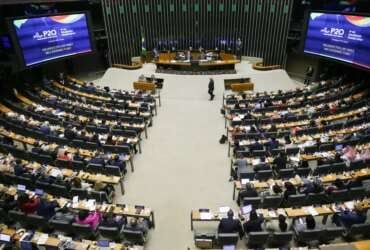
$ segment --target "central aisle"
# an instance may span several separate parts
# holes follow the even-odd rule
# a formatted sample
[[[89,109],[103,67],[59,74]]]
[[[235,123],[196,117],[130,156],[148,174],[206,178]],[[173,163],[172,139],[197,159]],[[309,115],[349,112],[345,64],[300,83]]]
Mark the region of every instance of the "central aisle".
[[[165,78],[164,87],[161,93],[163,106],[158,108],[158,115],[155,117],[153,127],[149,128],[148,139],[143,139],[143,153],[135,158],[135,170],[134,174],[129,173],[125,182],[126,194],[122,197],[117,197],[117,202],[130,204],[145,205],[155,210],[156,228],[151,232],[145,249],[154,250],[174,250],[191,248],[194,246],[193,239],[193,234],[190,230],[190,211],[201,207],[216,209],[221,206],[236,206],[232,199],[232,183],[228,183],[230,161],[227,155],[227,145],[222,145],[218,143],[220,136],[225,133],[224,120],[220,113],[223,89],[223,76],[215,76],[216,99],[212,102],[208,101],[207,91],[209,76],[187,76],[163,75],[155,74],[159,77]],[[131,83],[141,74],[142,70],[136,72],[114,69],[110,69],[98,84],[125,89],[132,89]],[[276,81],[286,82],[285,72],[279,77],[271,77]],[[150,69],[146,68],[146,75],[150,75]],[[195,229],[199,228],[200,224],[195,223]],[[211,228],[215,229],[217,224],[213,224]],[[122,85],[123,81],[131,84],[127,84]]]

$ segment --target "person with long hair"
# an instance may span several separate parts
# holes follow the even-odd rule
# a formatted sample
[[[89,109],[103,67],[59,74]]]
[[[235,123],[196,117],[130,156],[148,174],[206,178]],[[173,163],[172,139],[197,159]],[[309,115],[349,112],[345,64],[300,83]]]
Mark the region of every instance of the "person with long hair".
[[[270,220],[265,222],[265,226],[266,230],[273,232],[285,232],[289,230],[291,225],[290,221],[287,221],[287,219],[284,215],[280,214],[278,217],[278,220]]]
[[[245,222],[243,226],[244,230],[244,232],[248,234],[250,232],[258,232],[262,231],[262,224],[264,221],[264,219],[263,218],[258,216],[256,211],[254,208],[250,213],[249,220]]]

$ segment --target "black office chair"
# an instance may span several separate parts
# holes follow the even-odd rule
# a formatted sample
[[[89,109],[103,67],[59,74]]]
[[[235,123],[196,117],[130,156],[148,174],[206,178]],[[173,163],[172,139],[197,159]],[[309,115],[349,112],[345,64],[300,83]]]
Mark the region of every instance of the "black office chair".
[[[348,231],[344,236],[348,239],[352,239],[351,240],[357,237],[362,236],[366,238],[369,238],[370,236],[370,223],[365,223],[363,224],[356,224],[352,225],[350,229]]]
[[[243,203],[244,207],[246,205],[253,205],[251,206],[255,209],[258,209],[260,206],[262,202],[262,199],[259,197],[244,197],[243,199]]]
[[[79,140],[75,139],[73,140],[72,140],[71,144],[73,147],[80,148],[85,148],[85,142],[83,140]]]
[[[279,170],[278,175],[279,175],[281,179],[289,179],[294,177],[295,176],[295,172],[294,169],[290,168],[286,169],[283,169]]]
[[[322,235],[324,231],[320,229],[315,229],[313,230],[304,230],[300,232],[296,235],[298,243],[309,245],[313,244],[315,245],[319,243],[320,236]]]
[[[117,242],[121,242],[122,238],[122,236],[120,233],[120,229],[117,227],[107,227],[99,226],[98,229],[99,234],[104,238]]]
[[[119,177],[123,176],[123,174],[118,166],[108,165],[107,164],[104,168],[104,174],[108,175],[109,176],[119,176]]]
[[[9,209],[8,214],[11,220],[20,224],[23,226],[26,226],[25,220],[26,214],[21,211],[14,210],[10,210]]]
[[[248,248],[263,248],[263,246],[267,243],[269,236],[269,232],[250,232],[247,236],[248,242],[247,244]]]
[[[320,239],[320,241],[326,244],[327,244],[336,239],[342,237],[343,233],[345,232],[345,228],[343,227],[331,227],[329,228],[325,228],[324,232]]]
[[[291,148],[286,148],[286,154],[289,155],[294,155],[298,154],[298,153],[300,149],[297,147],[289,147]]]
[[[349,192],[350,194],[351,199],[363,199],[366,195],[366,189],[363,187],[353,187],[355,188],[350,188]]]
[[[332,168],[330,164],[323,164],[325,165],[320,165],[315,168],[313,172],[314,177],[315,176],[319,176],[329,174]]]
[[[315,145],[311,146],[304,147],[304,153],[307,154],[312,154],[318,151],[318,147]]]
[[[79,198],[79,200],[87,199],[88,195],[88,194],[87,190],[80,188],[71,188],[70,193],[70,194],[73,198],[73,196],[78,196]]]
[[[316,205],[325,204],[329,202],[328,199],[327,195],[323,192],[324,193],[309,193],[307,197],[306,204],[307,205]]]
[[[97,201],[95,202],[101,203],[105,202],[111,204],[113,199],[113,192],[109,195],[104,191],[97,191],[91,190],[93,191],[90,191],[89,195],[88,195],[90,199],[94,199]]]
[[[356,160],[358,161],[354,161],[350,163],[349,169],[350,171],[354,171],[359,170],[366,167],[365,162],[362,160]]]
[[[272,178],[273,174],[272,170],[261,170],[263,171],[258,171],[256,174],[255,178],[260,181],[266,181],[271,178]]]
[[[71,197],[69,192],[66,186],[59,185],[55,184],[51,184],[49,188],[48,189],[52,195],[59,197],[64,197],[66,198]]]
[[[27,224],[27,228],[38,229],[39,227],[42,231],[43,230],[46,228],[47,224],[47,220],[42,216],[41,216],[34,214],[27,214],[25,217],[25,223]]]
[[[252,156],[255,157],[262,157],[266,156],[267,153],[266,150],[253,150],[252,152]]]
[[[347,167],[345,162],[338,162],[340,163],[336,163],[332,164],[332,167],[331,172],[336,173],[341,173],[347,170]]]
[[[15,176],[15,180],[17,184],[25,185],[28,189],[32,189],[34,187],[34,183],[31,178],[26,177],[22,176]]]
[[[127,229],[123,229],[122,232],[123,237],[125,242],[129,242],[131,244],[143,245],[145,243],[145,239],[144,235],[142,231],[135,231]]]
[[[49,219],[49,224],[55,231],[60,232],[67,234],[70,234],[72,232],[71,223],[69,221],[59,220],[51,219],[50,221]]]
[[[72,167],[74,171],[83,171],[85,170],[85,166],[86,166],[84,162],[82,161],[72,161]]]
[[[304,194],[298,194],[294,195],[289,195],[287,201],[287,206],[290,207],[300,207],[305,205],[306,201],[306,195]]]
[[[103,173],[103,170],[104,166],[100,164],[96,164],[90,163],[87,165],[86,171],[90,173],[96,174],[97,173]]]
[[[285,150],[283,149],[278,148],[276,149],[272,149],[270,152],[272,156],[276,156],[280,154],[281,153],[285,152]]]
[[[331,201],[336,203],[337,202],[341,202],[349,200],[350,196],[349,198],[349,191],[347,190],[334,190],[329,196],[329,197]]]
[[[232,245],[236,246],[239,238],[239,234],[237,233],[220,233],[216,235],[218,236],[217,237],[218,245],[222,247],[226,245]]]
[[[311,173],[311,169],[309,168],[297,168],[295,171],[296,174],[302,177],[306,177]]]
[[[90,226],[91,225],[84,224],[72,223],[72,227],[71,230],[72,234],[76,235],[77,236],[81,236],[81,238],[86,238],[94,240],[96,238],[97,234],[97,232],[93,230]]]
[[[332,144],[323,144],[319,146],[319,151],[323,152],[326,151],[331,151],[335,149],[335,146]]]
[[[283,249],[288,248],[289,245],[293,237],[293,232],[291,231],[287,231],[289,232],[274,232],[268,244],[273,247],[278,247],[279,249]]]
[[[264,197],[262,205],[263,208],[269,208],[276,209],[280,207],[283,200],[283,197],[281,196],[268,196]]]
[[[57,159],[55,162],[55,166],[59,168],[65,168],[72,169],[72,165],[71,161],[67,160],[63,160]]]

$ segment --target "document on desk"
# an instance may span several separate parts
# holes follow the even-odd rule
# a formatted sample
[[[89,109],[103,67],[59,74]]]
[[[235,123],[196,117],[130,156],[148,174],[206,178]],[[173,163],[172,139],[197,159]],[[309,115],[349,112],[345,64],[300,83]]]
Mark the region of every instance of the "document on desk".
[[[86,205],[86,206],[90,211],[94,211],[96,208],[96,201],[93,199],[89,199]]]
[[[48,239],[48,234],[44,234],[44,233],[40,235],[37,241],[37,245],[44,245]]]
[[[200,219],[203,220],[208,220],[212,219],[212,214],[209,212],[200,212]]]
[[[277,210],[277,214],[280,215],[282,215],[287,216],[285,210],[282,208],[278,208]]]
[[[275,218],[279,216],[275,213],[276,212],[272,210],[268,212],[268,216],[271,218]]]
[[[250,180],[246,178],[247,179],[241,179],[241,184],[244,185],[245,185],[250,182]]]
[[[257,159],[253,159],[252,161],[252,165],[259,165],[257,164],[261,163],[261,161],[258,157]]]
[[[350,210],[353,210],[354,208],[354,201],[349,201],[344,203],[346,207]]]
[[[315,209],[313,206],[308,206],[310,207],[305,207],[303,208],[305,212],[306,212],[312,215],[313,216],[317,216],[319,214]]]

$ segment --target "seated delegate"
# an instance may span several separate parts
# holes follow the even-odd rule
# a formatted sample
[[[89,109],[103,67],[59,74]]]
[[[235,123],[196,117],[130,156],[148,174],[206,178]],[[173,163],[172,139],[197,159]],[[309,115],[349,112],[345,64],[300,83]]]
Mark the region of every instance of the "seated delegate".
[[[243,236],[243,229],[241,224],[239,220],[238,219],[234,219],[234,212],[230,209],[227,213],[227,218],[222,218],[219,224],[218,229],[218,233],[238,233],[241,239]]]

